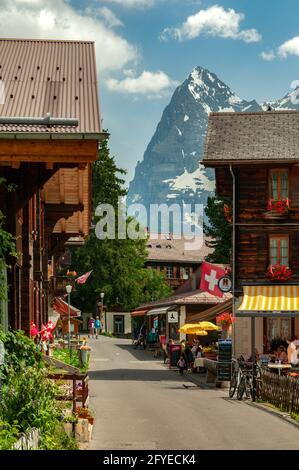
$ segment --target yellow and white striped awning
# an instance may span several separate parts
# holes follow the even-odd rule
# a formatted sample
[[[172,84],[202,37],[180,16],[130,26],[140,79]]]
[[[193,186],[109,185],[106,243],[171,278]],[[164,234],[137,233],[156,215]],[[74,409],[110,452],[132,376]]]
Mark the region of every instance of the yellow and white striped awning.
[[[292,316],[299,315],[299,285],[270,285],[265,286],[244,286],[244,295],[242,303],[237,312],[237,316],[272,316],[270,314]]]

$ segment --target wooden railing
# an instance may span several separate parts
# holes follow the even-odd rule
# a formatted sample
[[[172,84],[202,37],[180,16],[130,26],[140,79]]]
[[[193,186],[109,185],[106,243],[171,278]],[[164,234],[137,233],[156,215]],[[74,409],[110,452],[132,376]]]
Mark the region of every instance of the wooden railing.
[[[88,387],[89,378],[87,374],[59,374],[53,373],[48,375],[48,378],[57,381],[72,381],[72,393],[69,395],[57,395],[55,400],[62,401],[72,401],[73,407],[73,412],[76,412],[77,405],[78,401],[82,403],[82,407],[84,408],[88,406],[89,394],[89,385]],[[77,388],[77,382],[81,383],[81,392]]]

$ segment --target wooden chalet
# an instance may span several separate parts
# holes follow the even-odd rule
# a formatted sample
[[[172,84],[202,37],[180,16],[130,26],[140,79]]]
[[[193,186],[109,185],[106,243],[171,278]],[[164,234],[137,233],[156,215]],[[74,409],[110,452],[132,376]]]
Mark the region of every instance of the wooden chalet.
[[[165,234],[151,234],[147,243],[147,247],[148,255],[146,263],[146,268],[154,269],[162,273],[165,277],[166,281],[171,288],[175,290],[184,284],[195,273],[212,250],[206,246],[204,239],[198,239],[198,247],[194,249],[185,249],[188,243],[187,239],[183,237],[179,238],[171,234]]]
[[[31,320],[39,326],[48,320],[48,308],[53,299],[48,276],[56,274],[48,269],[50,259],[63,253],[65,243],[69,240],[84,239],[89,232],[91,208],[91,165],[98,157],[99,143],[103,138],[100,118],[94,42],[0,39],[0,79],[4,91],[0,106],[0,178],[5,178],[5,184],[0,184],[0,208],[6,218],[6,229],[17,237],[18,260],[8,259],[9,268],[7,274],[9,289],[8,304],[2,310],[1,324],[5,327],[21,328],[28,333]]]
[[[299,297],[299,135],[299,112],[295,111],[272,111],[253,113],[210,113],[203,164],[215,168],[217,189],[218,196],[230,199],[233,213],[233,248],[232,259],[234,279],[235,311],[238,317],[235,327],[235,354],[249,354],[254,343],[260,352],[268,352],[272,338],[279,337],[290,339],[299,333],[299,317],[298,313]],[[290,267],[293,273],[291,279],[272,282],[267,275],[268,268],[277,264]],[[286,208],[278,212],[274,206],[280,200]],[[255,332],[250,326],[250,317],[255,318]]]

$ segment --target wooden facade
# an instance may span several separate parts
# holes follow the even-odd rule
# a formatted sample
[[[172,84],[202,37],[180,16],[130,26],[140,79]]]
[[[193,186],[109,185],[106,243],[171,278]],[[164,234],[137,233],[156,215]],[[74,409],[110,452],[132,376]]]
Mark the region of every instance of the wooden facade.
[[[0,105],[1,112],[0,135],[0,178],[4,178],[5,183],[0,185],[0,208],[5,217],[5,228],[16,237],[18,259],[8,259],[8,323],[10,327],[28,332],[31,320],[39,327],[48,320],[48,309],[53,299],[50,276],[54,274],[49,271],[49,260],[60,255],[70,237],[86,237],[89,231],[91,208],[91,165],[98,158],[99,142],[104,136],[101,130],[98,99],[94,47],[93,43],[65,41],[0,40],[0,64],[5,74],[4,79],[11,83],[9,73],[14,74],[17,69],[24,79],[14,84],[14,91],[6,97],[4,105]],[[53,83],[61,84],[58,91],[53,88]],[[52,114],[54,121],[50,124]]]
[[[243,286],[252,286],[299,285],[299,279],[299,147],[299,113],[295,111],[269,111],[257,113],[212,113],[209,118],[209,124],[205,148],[204,165],[215,168],[217,195],[231,201],[233,212],[232,229],[234,236],[232,251],[232,261],[235,286],[236,309],[243,295]],[[255,343],[259,351],[269,352],[272,340],[278,337],[288,340],[299,334],[299,321],[292,311],[288,312],[273,311],[267,305],[263,304],[264,309],[257,313],[265,317],[256,319]],[[239,317],[235,328],[237,349],[239,355],[251,351],[251,333],[249,319]],[[268,268],[277,264],[288,267],[293,271],[290,279],[273,282],[268,278]],[[272,205],[278,202],[284,205],[284,209],[280,211]],[[273,287],[273,296],[277,295]]]
[[[299,167],[294,164],[279,166],[274,164],[254,165],[254,161],[251,164],[238,166],[234,164],[233,171],[235,176],[236,192],[235,200],[236,216],[236,254],[235,275],[237,283],[236,288],[237,293],[242,293],[241,285],[245,282],[254,282],[266,284],[270,282],[266,275],[267,269],[271,263],[270,254],[270,239],[287,238],[289,265],[293,272],[292,281],[299,283],[299,259],[297,255],[299,251]],[[271,188],[270,177],[272,170],[283,168],[289,174],[289,187],[290,209],[283,215],[267,210],[268,202],[271,196]],[[233,184],[230,170],[228,166],[216,169],[217,192],[220,197],[233,197]]]

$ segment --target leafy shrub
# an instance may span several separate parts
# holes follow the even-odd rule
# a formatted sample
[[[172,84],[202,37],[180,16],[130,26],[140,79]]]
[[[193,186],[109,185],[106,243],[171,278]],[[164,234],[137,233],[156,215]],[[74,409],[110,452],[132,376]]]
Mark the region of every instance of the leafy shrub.
[[[3,385],[3,398],[0,409],[2,415],[7,422],[13,424],[16,420],[22,433],[34,427],[40,429],[41,432],[51,429],[51,423],[59,418],[59,412],[56,406],[55,399],[56,387],[50,380],[46,378],[46,371],[42,369],[37,369],[34,367],[27,367],[25,371],[16,371],[10,368],[6,383]]]
[[[12,425],[5,421],[0,421],[0,450],[10,450],[15,443],[17,442],[19,434],[19,428],[14,422]]]
[[[33,341],[29,338],[21,331],[9,331],[7,334],[0,330],[0,340],[4,343],[5,351],[5,365],[0,366],[0,370],[2,378],[6,377],[9,370],[13,368],[15,372],[23,371],[24,367],[38,365],[42,365],[42,358],[41,353],[37,351],[36,346]]]

